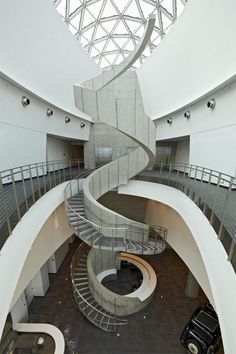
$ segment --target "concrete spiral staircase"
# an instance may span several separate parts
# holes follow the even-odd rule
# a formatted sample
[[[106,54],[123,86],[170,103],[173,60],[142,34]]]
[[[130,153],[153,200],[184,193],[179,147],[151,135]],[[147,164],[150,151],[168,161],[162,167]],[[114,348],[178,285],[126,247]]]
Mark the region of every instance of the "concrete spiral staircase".
[[[77,250],[73,258],[71,266],[71,274],[73,286],[74,297],[79,309],[91,323],[105,331],[110,332],[115,332],[118,326],[127,324],[127,320],[114,316],[110,313],[102,308],[95,300],[91,292],[89,287],[89,283],[87,271],[87,256],[90,248],[84,242]]]
[[[128,182],[128,180],[144,169],[153,159],[155,152],[156,129],[154,123],[145,115],[136,72],[132,71],[125,72],[137,59],[145,48],[150,38],[156,19],[151,15],[143,38],[135,52],[125,59],[123,63],[108,71],[104,71],[102,75],[80,85],[74,85],[75,103],[80,110],[93,117],[95,123],[105,123],[132,138],[139,146],[136,150],[113,161],[92,172],[85,180],[82,187],[78,179],[72,180],[65,190],[65,198],[66,212],[71,226],[79,237],[88,245],[96,249],[118,252],[122,251],[139,254],[156,254],[164,252],[167,230],[160,226],[151,226],[133,221],[106,208],[96,201],[99,197],[110,190]],[[77,260],[77,265],[73,265],[72,279],[75,298],[82,313],[95,325],[105,330],[110,331],[127,321],[115,319],[104,309],[96,303],[91,294],[91,288],[87,277],[85,261],[86,255]],[[87,167],[94,169],[95,165],[89,162]],[[94,155],[90,160],[94,161]]]

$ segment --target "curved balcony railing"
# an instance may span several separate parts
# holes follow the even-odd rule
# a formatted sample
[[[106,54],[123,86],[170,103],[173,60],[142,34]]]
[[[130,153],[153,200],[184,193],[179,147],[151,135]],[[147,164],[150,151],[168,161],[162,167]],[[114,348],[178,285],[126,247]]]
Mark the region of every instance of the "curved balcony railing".
[[[11,233],[13,229],[30,207],[44,194],[51,189],[59,184],[71,179],[75,176],[84,168],[84,164],[83,160],[54,160],[56,161],[41,162],[17,167],[12,169],[6,170],[0,172],[0,235],[0,250]]]
[[[235,245],[236,241],[236,177],[231,176],[208,168],[189,164],[179,163],[171,163],[169,164],[161,163],[156,165],[154,171],[144,171],[134,178],[165,184],[178,189],[179,189],[192,199],[196,205],[200,208],[211,224],[223,245],[228,255],[228,259],[236,271],[236,249]]]
[[[70,203],[72,197],[80,195],[83,196],[81,179],[83,175],[76,177],[67,184],[64,194],[66,212],[70,223],[75,232],[81,239],[92,247],[107,249],[114,251],[119,251],[132,252],[142,254],[155,254],[162,253],[165,249],[167,234],[167,229],[163,227],[155,225],[146,225],[140,224],[140,227],[126,224],[117,224],[111,227],[103,226],[103,222],[102,218],[95,223],[87,219],[84,213],[83,204],[78,207],[83,211],[77,211]],[[83,228],[87,228],[88,232],[84,237],[80,231],[80,224]]]

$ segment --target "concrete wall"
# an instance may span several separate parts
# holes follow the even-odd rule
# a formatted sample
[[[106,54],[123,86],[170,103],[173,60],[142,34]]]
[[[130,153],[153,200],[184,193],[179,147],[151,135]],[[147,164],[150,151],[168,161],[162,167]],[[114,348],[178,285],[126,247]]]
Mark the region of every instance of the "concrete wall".
[[[0,50],[1,54],[0,63],[0,69],[4,74],[9,76],[18,83],[56,106],[75,114],[84,115],[74,107],[73,92],[72,85],[77,82],[81,82],[101,73],[101,70],[81,47],[79,43],[72,35],[67,27],[58,14],[52,1],[44,0],[39,1],[35,0],[9,1],[0,0],[0,6],[1,10],[0,15]]]
[[[146,113],[152,118],[158,118],[176,110],[192,101],[213,89],[226,80],[236,74],[236,45],[235,38],[236,24],[234,15],[236,11],[236,2],[233,0],[226,0],[222,8],[222,0],[206,0],[204,1],[189,1],[186,5],[184,10],[170,30],[165,38],[159,45],[152,54],[138,70],[138,75],[143,96]]]
[[[177,142],[176,147],[175,162],[178,163],[184,163],[189,164],[190,147],[189,140],[188,138]]]
[[[145,218],[147,204],[147,200],[145,198],[141,198],[133,196],[129,196],[117,194],[117,192],[112,191],[103,195],[98,201],[100,203],[104,206],[130,219],[143,223]]]

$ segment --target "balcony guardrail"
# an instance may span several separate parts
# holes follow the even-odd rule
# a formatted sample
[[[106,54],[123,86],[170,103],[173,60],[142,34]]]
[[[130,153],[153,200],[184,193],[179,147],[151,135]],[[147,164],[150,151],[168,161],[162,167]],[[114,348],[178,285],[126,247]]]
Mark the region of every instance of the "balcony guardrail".
[[[42,162],[21,166],[6,170],[0,172],[0,234],[0,250],[11,233],[13,229],[32,205],[43,195],[51,189],[59,184],[72,179],[75,176],[84,168],[84,160],[53,160],[55,161]]]
[[[196,205],[200,208],[211,224],[223,245],[228,256],[228,258],[236,272],[236,249],[235,245],[236,241],[236,177],[231,176],[208,168],[190,164],[178,163],[161,163],[156,165],[153,171],[144,171],[134,178],[164,184],[179,189],[192,199]]]

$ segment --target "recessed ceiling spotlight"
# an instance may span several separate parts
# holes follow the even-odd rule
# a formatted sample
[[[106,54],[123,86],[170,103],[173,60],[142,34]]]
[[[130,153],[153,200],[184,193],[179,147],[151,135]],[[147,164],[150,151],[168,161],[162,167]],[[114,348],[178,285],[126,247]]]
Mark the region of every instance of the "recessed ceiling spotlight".
[[[46,112],[46,115],[49,117],[53,115],[53,109],[52,111],[49,107]]]
[[[170,124],[172,124],[172,117],[171,117],[167,119],[167,123]]]
[[[207,107],[213,109],[215,108],[216,104],[216,102],[214,98],[212,99],[211,100],[207,102]]]
[[[30,99],[25,96],[22,96],[21,102],[23,106],[26,106],[30,104]]]
[[[83,122],[81,122],[80,125],[81,128],[84,128],[85,127],[85,123]]]
[[[69,123],[71,119],[69,117],[65,117],[65,123]]]
[[[186,119],[190,119],[191,115],[190,111],[186,111],[184,114],[184,116]]]

